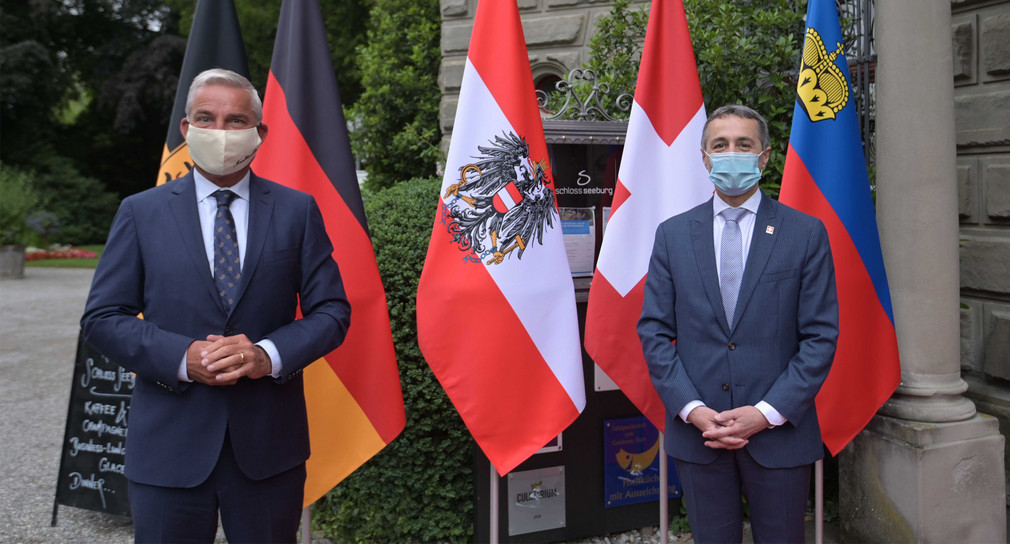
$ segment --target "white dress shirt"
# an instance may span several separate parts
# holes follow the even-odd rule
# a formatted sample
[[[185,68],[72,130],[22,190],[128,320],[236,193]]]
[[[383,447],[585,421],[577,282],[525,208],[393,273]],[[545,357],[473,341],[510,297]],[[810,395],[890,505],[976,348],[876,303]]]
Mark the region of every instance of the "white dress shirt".
[[[216,198],[210,195],[222,188],[205,178],[195,167],[193,170],[197,203],[204,245],[209,266],[209,274],[213,277],[214,250],[213,245],[214,234],[213,229],[218,206]],[[250,189],[250,175],[248,171],[240,181],[228,189],[237,195],[229,207],[235,223],[239,252],[240,265],[244,267],[248,236],[249,201]],[[272,368],[271,377],[279,377],[281,366],[280,354],[272,340],[265,338],[255,344],[265,350],[270,359]],[[177,377],[180,381],[191,382],[186,367],[187,358],[184,352]]]
[[[745,213],[738,222],[741,233],[741,239],[743,246],[742,262],[746,265],[756,220],[756,215],[762,198],[762,192],[760,189],[739,207],[745,209],[750,213]],[[715,255],[718,274],[721,280],[721,240],[726,221],[722,213],[726,209],[731,207],[716,194],[713,200],[713,231]],[[755,406],[765,417],[772,427],[784,424],[787,420],[768,403],[763,400],[758,402]],[[694,408],[706,405],[700,400],[695,400],[686,404],[678,414],[683,421],[688,422],[687,417]]]

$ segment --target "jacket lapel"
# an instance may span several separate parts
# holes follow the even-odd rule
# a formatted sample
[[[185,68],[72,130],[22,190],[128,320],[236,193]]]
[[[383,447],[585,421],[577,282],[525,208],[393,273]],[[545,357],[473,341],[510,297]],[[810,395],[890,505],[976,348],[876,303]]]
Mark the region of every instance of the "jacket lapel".
[[[169,205],[182,242],[186,249],[199,281],[222,311],[226,312],[213,280],[210,264],[207,260],[195,194],[195,185],[192,172],[185,176],[170,182],[172,195]]]
[[[776,202],[763,194],[755,221],[751,244],[740,288],[735,315],[742,316],[771,255],[777,238],[773,233],[779,229],[781,219],[776,212]],[[743,320],[737,319],[737,324]]]
[[[707,298],[720,325],[728,336],[729,328],[723,305],[714,250],[713,219],[712,199],[706,204],[695,209],[695,213],[690,222],[691,234],[691,239],[700,278]]]
[[[260,260],[271,221],[273,206],[273,199],[270,193],[269,185],[256,175],[251,173],[250,178],[249,209],[249,216],[247,228],[247,245],[241,279],[237,293],[236,303],[234,307],[237,307]]]

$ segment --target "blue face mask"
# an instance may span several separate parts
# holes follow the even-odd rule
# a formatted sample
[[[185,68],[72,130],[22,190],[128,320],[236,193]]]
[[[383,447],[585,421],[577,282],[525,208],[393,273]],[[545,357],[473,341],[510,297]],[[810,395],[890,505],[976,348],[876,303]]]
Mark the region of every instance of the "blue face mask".
[[[710,178],[714,185],[724,194],[730,196],[738,196],[744,194],[757,184],[761,176],[761,171],[759,165],[760,154],[732,152],[710,154],[706,152],[711,164]]]

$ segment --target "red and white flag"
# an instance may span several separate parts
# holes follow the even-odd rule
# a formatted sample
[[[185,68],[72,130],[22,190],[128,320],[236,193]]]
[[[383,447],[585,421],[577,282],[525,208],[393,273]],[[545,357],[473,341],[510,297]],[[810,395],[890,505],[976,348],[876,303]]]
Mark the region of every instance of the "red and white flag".
[[[518,8],[514,0],[482,0],[478,4],[436,216],[417,295],[418,340],[421,351],[481,449],[503,476],[572,424],[585,406],[585,393],[573,283],[565,251],[549,163]]]
[[[712,196],[713,188],[701,158],[701,138],[706,115],[688,27],[682,0],[654,0],[652,4],[632,110],[612,208],[589,294],[585,334],[585,347],[590,356],[647,418],[662,431],[664,427],[664,407],[652,384],[636,330],[636,324],[641,312],[646,277],[656,229],[665,219],[690,209]]]

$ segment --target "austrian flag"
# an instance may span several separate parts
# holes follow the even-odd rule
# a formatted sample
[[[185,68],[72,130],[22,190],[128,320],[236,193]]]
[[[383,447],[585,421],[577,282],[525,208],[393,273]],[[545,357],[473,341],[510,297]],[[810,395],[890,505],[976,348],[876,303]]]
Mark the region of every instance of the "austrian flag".
[[[480,447],[501,475],[505,475],[573,423],[586,404],[573,284],[564,247],[554,189],[517,4],[512,0],[482,0],[478,5],[438,207],[417,296],[418,340],[422,353]]]

